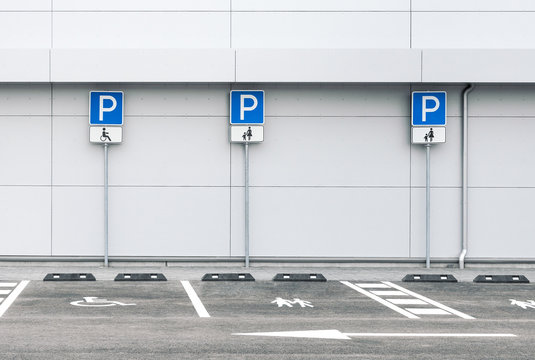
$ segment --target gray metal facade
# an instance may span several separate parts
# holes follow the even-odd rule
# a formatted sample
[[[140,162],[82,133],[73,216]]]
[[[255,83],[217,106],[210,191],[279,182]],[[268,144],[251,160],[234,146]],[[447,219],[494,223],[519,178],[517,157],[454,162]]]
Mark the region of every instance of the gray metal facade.
[[[187,256],[216,257],[243,256],[243,145],[228,143],[229,85],[159,85],[155,84],[71,85],[2,85],[0,92],[0,123],[3,133],[0,155],[1,227],[2,255],[69,256],[94,256],[103,255],[103,147],[88,143],[88,91],[106,88],[125,91],[124,144],[110,147],[110,256],[162,257]],[[317,257],[421,259],[425,254],[425,148],[410,144],[410,91],[418,89],[439,89],[448,91],[447,143],[433,146],[431,153],[432,199],[432,257],[454,259],[460,254],[461,236],[461,92],[465,85],[293,85],[249,84],[244,87],[266,90],[265,143],[250,146],[251,168],[251,257]],[[535,259],[535,244],[530,240],[535,226],[531,219],[535,193],[535,172],[530,164],[534,146],[529,135],[535,132],[535,85],[478,85],[469,98],[469,242],[467,259],[488,258]]]
[[[468,261],[486,259],[535,260],[533,205],[535,201],[535,172],[530,164],[534,145],[530,136],[535,130],[535,1],[455,0],[152,0],[0,0],[0,179],[0,257],[90,257],[103,255],[103,149],[88,142],[88,95],[90,90],[121,90],[125,92],[124,144],[110,147],[110,256],[133,258],[238,258],[244,255],[243,146],[228,142],[229,90],[264,89],[266,96],[265,143],[251,145],[251,257],[340,259],[344,258],[421,260],[425,254],[425,149],[410,144],[410,93],[414,90],[439,90],[448,92],[447,142],[431,149],[431,258],[456,260],[461,250],[462,224],[462,91],[468,83],[476,85],[468,100]]]

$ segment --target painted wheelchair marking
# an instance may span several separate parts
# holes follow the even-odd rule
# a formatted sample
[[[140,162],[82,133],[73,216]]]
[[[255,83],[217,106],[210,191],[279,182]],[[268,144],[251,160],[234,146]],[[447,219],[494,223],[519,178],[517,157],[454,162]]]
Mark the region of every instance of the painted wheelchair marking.
[[[99,307],[122,306],[133,306],[137,304],[126,304],[121,302],[115,301],[110,301],[106,299],[101,299],[97,297],[83,297],[84,300],[74,301],[70,303],[71,305],[83,307]]]

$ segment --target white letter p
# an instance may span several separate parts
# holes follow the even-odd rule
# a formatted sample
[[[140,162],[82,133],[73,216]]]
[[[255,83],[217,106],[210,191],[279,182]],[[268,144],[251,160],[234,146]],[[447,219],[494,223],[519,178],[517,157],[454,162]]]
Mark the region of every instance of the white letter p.
[[[99,121],[103,121],[103,113],[106,112],[111,112],[115,109],[117,105],[117,101],[116,100],[113,96],[107,95],[100,95],[99,100]],[[104,107],[104,100],[111,100],[112,102],[112,106],[108,108]]]
[[[247,94],[242,94],[244,95],[240,95],[240,120],[245,120],[244,115],[245,111],[251,111],[257,108],[258,102],[257,98],[255,96]],[[249,107],[245,107],[245,99],[249,99],[253,100],[253,105]]]
[[[429,113],[437,111],[439,109],[440,103],[438,98],[434,96],[422,96],[422,122],[426,122],[426,114]],[[427,108],[427,100],[431,100],[434,101],[435,105],[433,108]]]

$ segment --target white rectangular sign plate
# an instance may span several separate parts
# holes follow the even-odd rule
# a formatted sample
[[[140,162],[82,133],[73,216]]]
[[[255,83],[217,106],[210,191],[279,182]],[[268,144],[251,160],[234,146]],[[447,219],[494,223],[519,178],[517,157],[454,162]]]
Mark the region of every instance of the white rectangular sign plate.
[[[263,126],[230,126],[229,130],[230,136],[230,143],[258,143],[264,141],[263,130]]]
[[[122,127],[112,126],[100,127],[102,126],[91,126],[89,129],[90,141],[91,143],[108,144],[120,144],[122,141]]]
[[[436,127],[412,127],[412,144],[423,144],[446,143],[446,128],[442,126]]]

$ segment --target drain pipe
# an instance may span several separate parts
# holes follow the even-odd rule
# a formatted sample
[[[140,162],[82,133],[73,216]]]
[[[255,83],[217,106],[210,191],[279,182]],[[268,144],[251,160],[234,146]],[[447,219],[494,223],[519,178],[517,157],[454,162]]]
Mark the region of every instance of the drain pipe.
[[[463,90],[463,107],[462,120],[463,124],[462,135],[463,140],[462,147],[462,153],[463,157],[462,162],[462,250],[459,259],[459,268],[464,270],[464,262],[467,251],[468,220],[468,94],[474,89],[474,85],[471,84]]]

